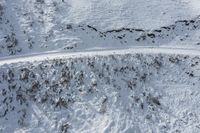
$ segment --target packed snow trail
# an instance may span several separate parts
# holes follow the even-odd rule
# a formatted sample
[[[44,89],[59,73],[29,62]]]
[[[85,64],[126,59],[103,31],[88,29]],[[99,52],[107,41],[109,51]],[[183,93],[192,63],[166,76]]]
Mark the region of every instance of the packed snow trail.
[[[0,65],[15,63],[22,62],[30,62],[48,60],[64,58],[82,57],[85,56],[104,55],[105,56],[115,54],[120,54],[118,55],[127,54],[139,53],[152,54],[160,54],[158,53],[167,54],[172,54],[191,55],[196,55],[200,56],[200,50],[192,49],[165,47],[133,47],[135,48],[123,49],[116,49],[96,50],[90,50],[82,52],[50,52],[27,55],[0,58]]]

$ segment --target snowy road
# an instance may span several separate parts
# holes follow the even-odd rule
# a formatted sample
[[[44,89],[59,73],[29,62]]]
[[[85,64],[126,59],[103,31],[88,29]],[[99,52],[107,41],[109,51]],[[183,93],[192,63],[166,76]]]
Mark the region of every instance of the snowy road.
[[[116,54],[122,55],[123,54],[133,54],[137,53],[154,54],[160,54],[158,53],[167,54],[176,54],[187,55],[200,56],[200,50],[191,48],[181,48],[163,47],[133,47],[135,48],[123,49],[108,49],[104,50],[100,49],[83,51],[84,52],[77,51],[79,52],[53,52],[39,53],[27,55],[23,55],[11,57],[6,57],[0,58],[0,65],[15,63],[22,62],[29,62],[40,61],[48,59],[48,60],[66,58],[70,58],[88,56],[92,56],[97,55],[104,56]]]

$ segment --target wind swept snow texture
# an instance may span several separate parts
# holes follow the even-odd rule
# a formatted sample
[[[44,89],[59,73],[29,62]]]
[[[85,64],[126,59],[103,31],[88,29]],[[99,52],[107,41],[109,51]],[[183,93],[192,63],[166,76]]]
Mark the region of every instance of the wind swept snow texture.
[[[118,54],[102,56],[78,57],[48,60],[37,62],[14,63],[9,65],[0,65],[0,86],[1,90],[0,105],[0,132],[5,133],[17,132],[15,133],[28,132],[42,133],[47,132],[64,133],[68,132],[75,133],[79,132],[84,133],[89,133],[93,132],[98,133],[118,133],[149,133],[153,132],[158,133],[163,133],[168,132],[173,133],[177,132],[190,133],[200,132],[199,113],[200,108],[199,103],[200,95],[199,91],[200,81],[200,57],[195,55],[157,54],[144,54],[137,53],[133,54]]]
[[[200,42],[200,19],[198,15],[200,14],[200,1],[196,0],[80,0],[20,0],[16,1],[10,0],[0,0],[0,57],[19,54],[24,54],[53,51],[82,51],[90,49],[124,48],[128,48],[136,46],[153,46],[188,47],[199,48]]]

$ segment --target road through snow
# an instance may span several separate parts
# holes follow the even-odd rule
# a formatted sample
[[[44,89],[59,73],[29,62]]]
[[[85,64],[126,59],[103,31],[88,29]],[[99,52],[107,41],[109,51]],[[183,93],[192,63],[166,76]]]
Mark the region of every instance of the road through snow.
[[[22,62],[29,62],[40,61],[48,59],[51,60],[53,59],[70,58],[78,57],[91,56],[97,55],[104,56],[116,54],[122,55],[123,54],[133,54],[137,53],[154,54],[161,54],[159,53],[166,54],[176,54],[187,55],[200,56],[200,50],[191,48],[182,48],[164,47],[134,47],[136,48],[122,49],[109,49],[103,50],[99,49],[93,50],[89,50],[81,52],[82,51],[74,52],[50,52],[42,53],[27,55],[0,58],[0,65],[15,63]]]

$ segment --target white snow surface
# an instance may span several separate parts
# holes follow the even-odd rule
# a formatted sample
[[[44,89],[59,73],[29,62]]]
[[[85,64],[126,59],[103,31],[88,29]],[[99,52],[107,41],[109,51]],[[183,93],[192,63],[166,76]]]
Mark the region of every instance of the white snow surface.
[[[122,133],[200,133],[200,108],[199,104],[200,94],[200,17],[200,0],[0,0],[0,133]]]
[[[200,15],[200,1],[196,0],[113,0],[73,0],[66,0],[66,6],[70,7],[66,9],[69,11],[66,16],[69,19],[63,20],[69,23],[84,23],[95,26],[95,27],[99,27],[103,30],[108,29],[113,29],[117,28],[117,29],[125,27],[130,28],[135,27],[145,29],[154,29],[162,26],[174,24],[174,21],[185,19],[191,19],[195,16]]]
[[[200,109],[199,104],[200,92],[199,94],[200,66],[199,62],[200,60],[199,53],[194,54],[194,50],[191,55],[180,50],[177,54],[166,52],[164,53],[154,50],[147,52],[140,50],[137,52],[123,53],[119,52],[106,54],[90,54],[83,56],[75,56],[57,59],[46,59],[42,61],[33,61],[0,65],[0,80],[1,94],[0,101],[1,105],[0,114],[1,132],[31,132],[36,133],[49,132],[69,132],[76,133],[78,132],[89,133],[93,132],[98,133],[104,133],[117,132],[124,133],[169,132],[197,133],[200,131],[199,114]]]
[[[64,51],[68,52],[77,51],[82,51],[90,49],[112,49],[137,46],[156,46],[160,45],[169,46],[180,46],[198,48],[199,50],[200,38],[200,16],[200,0],[80,0],[19,0],[15,1],[11,0],[0,0],[1,13],[0,20],[0,57],[14,55],[30,54],[39,52],[58,51],[56,52]]]

